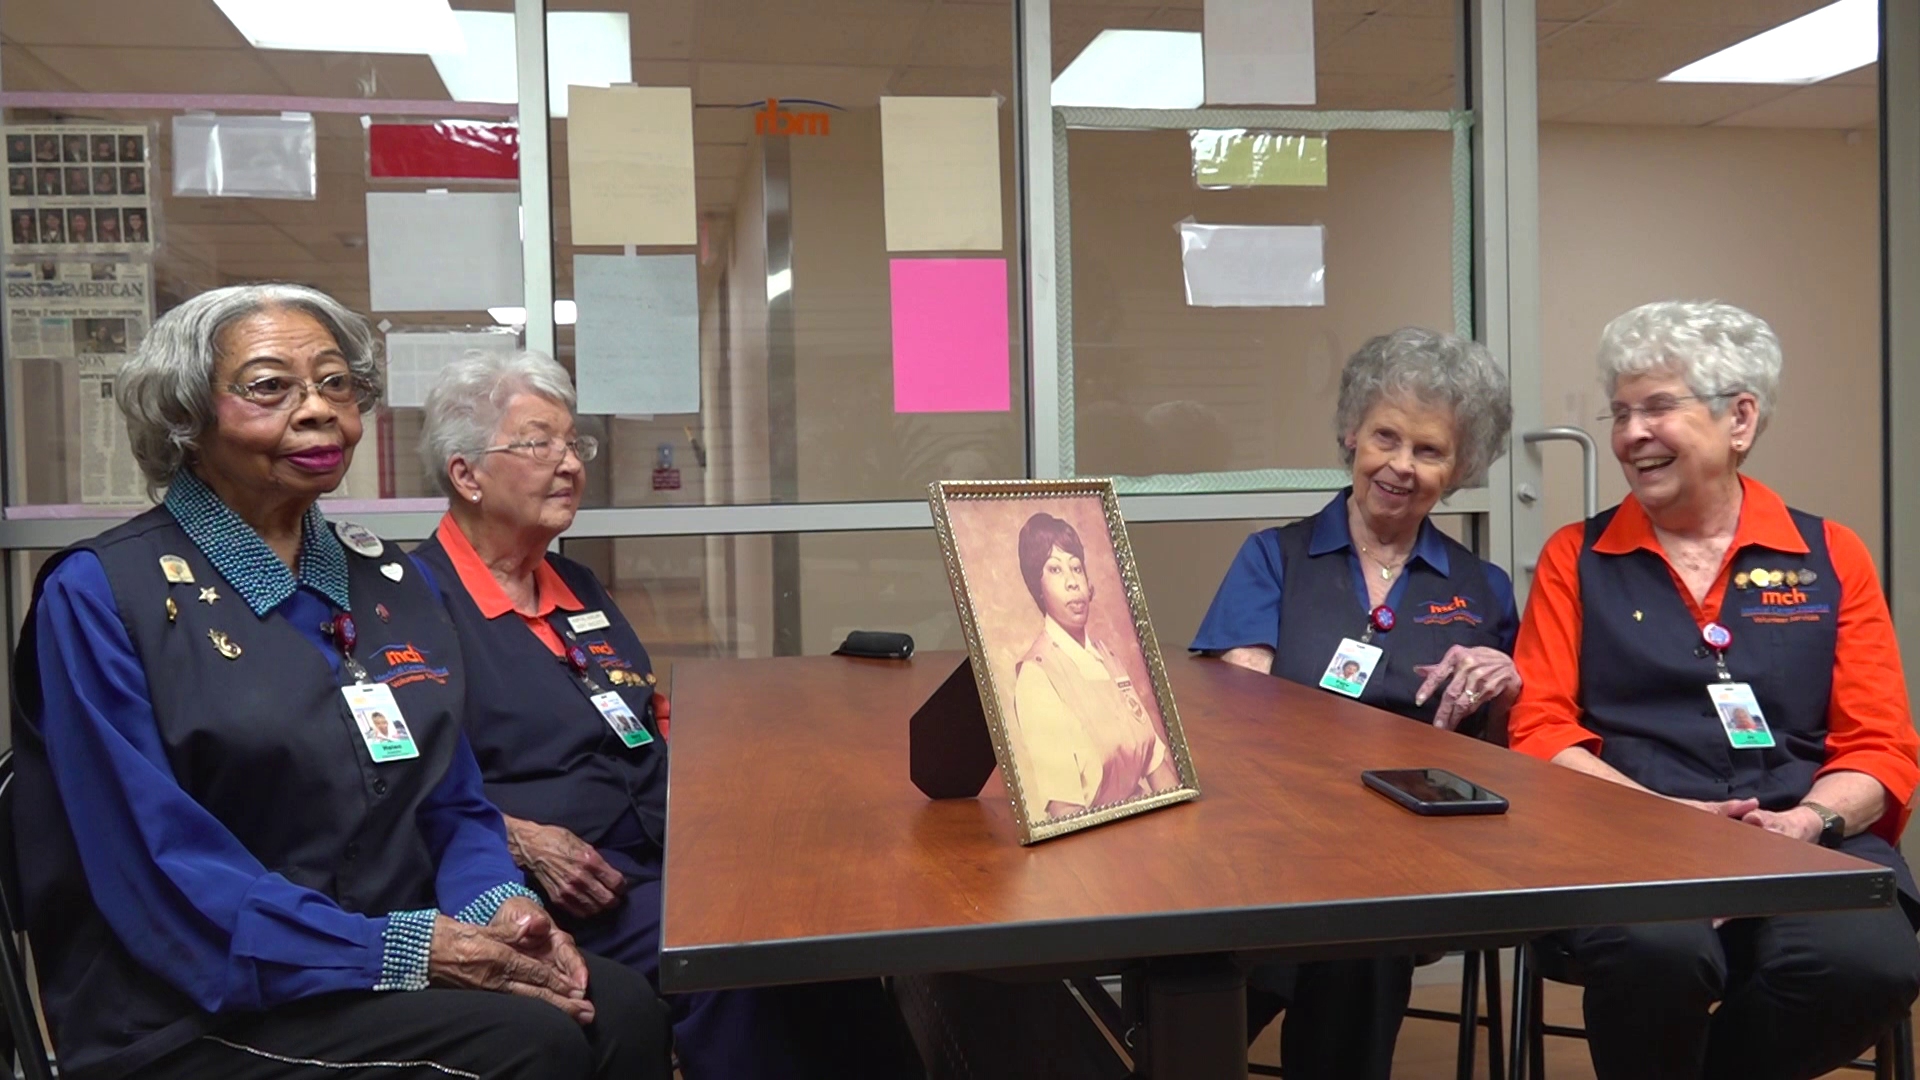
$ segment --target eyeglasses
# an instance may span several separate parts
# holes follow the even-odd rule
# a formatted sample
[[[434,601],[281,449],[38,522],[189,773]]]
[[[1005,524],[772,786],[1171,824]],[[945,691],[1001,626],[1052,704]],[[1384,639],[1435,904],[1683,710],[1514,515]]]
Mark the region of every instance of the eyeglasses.
[[[364,404],[364,386],[351,372],[339,372],[313,382],[286,375],[263,376],[245,383],[227,384],[228,392],[268,409],[282,409],[304,401],[309,391],[317,391],[322,399],[333,405]]]
[[[1610,422],[1616,427],[1626,426],[1637,412],[1651,422],[1657,422],[1672,415],[1688,402],[1698,402],[1705,403],[1738,396],[1738,391],[1707,395],[1655,395],[1638,405],[1612,405],[1608,412],[1601,414],[1597,419]]]
[[[506,452],[522,453],[543,464],[558,465],[569,451],[583,464],[595,460],[599,447],[599,441],[593,436],[581,435],[570,441],[556,436],[541,440],[519,440],[496,446],[484,448],[483,453]]]

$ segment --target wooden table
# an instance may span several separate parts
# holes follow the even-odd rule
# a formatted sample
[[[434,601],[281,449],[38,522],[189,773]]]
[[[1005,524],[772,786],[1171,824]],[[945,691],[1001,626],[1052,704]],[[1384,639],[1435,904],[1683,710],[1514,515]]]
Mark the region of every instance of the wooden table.
[[[1514,943],[1544,931],[1576,926],[1889,906],[1896,895],[1889,870],[1686,808],[1283,680],[1196,658],[1171,657],[1168,668],[1203,794],[1192,802],[1023,848],[998,777],[978,799],[928,801],[908,779],[908,719],[965,656],[938,652],[902,662],[826,657],[676,662],[661,969],[662,989],[672,992],[880,975],[1020,969],[1109,972],[1148,958],[1211,958],[1162,971],[1216,981],[1223,961],[1250,955],[1316,957]],[[1512,809],[1502,816],[1423,819],[1361,786],[1362,769],[1444,767],[1506,796]],[[1244,1051],[1174,1015],[1148,1032],[1156,1059],[1244,1063]],[[1245,987],[1235,982],[1209,1008],[1230,1009]],[[1183,1075],[1224,1075],[1201,1065]]]

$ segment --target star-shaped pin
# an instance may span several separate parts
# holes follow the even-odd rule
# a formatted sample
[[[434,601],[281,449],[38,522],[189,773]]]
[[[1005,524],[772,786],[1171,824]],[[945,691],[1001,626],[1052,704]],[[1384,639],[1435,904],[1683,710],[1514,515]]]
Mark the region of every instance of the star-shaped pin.
[[[199,598],[200,602],[210,604],[217,602],[220,598],[215,587],[203,587],[200,591]]]

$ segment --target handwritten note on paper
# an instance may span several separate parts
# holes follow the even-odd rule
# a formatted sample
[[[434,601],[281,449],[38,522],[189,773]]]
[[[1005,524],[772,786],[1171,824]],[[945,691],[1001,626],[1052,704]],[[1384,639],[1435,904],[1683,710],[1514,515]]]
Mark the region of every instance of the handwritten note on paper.
[[[396,331],[386,335],[386,352],[388,364],[387,403],[393,407],[422,407],[444,367],[471,351],[508,354],[517,348],[517,334],[506,331]]]
[[[999,103],[993,98],[951,97],[884,97],[880,99],[886,232],[888,251],[999,251],[1003,248],[1002,189],[1000,157]]]
[[[899,259],[891,261],[891,304],[895,412],[900,413],[959,412],[1004,412],[1010,409],[1010,346],[1007,261],[999,258],[951,259]]]
[[[1312,0],[1205,0],[1203,34],[1206,103],[1212,104],[1269,105],[1313,105],[1317,99]]]
[[[568,125],[569,183],[573,243],[580,245],[691,245],[697,242],[691,89],[683,87],[571,87]]]
[[[700,412],[699,314],[696,257],[691,254],[641,256],[574,256],[574,290],[578,311],[576,330],[576,375],[581,414],[659,414]]]
[[[370,304],[374,311],[480,311],[494,306],[522,305],[524,292],[520,226],[520,197],[518,193],[371,192],[366,195]]]
[[[1320,226],[1203,225],[1184,221],[1180,227],[1188,304],[1197,307],[1312,307],[1325,305],[1324,229]]]

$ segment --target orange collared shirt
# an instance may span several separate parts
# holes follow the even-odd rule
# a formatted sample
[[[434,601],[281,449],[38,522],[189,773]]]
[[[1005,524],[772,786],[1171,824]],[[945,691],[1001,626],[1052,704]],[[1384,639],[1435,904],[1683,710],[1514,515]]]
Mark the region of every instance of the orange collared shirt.
[[[530,614],[518,611],[451,516],[446,515],[438,526],[436,535],[458,574],[460,581],[484,617],[492,621],[512,611],[521,618],[529,630],[557,657],[564,654],[566,647],[547,619],[555,610],[580,611],[585,607],[551,565],[543,559],[534,570],[538,610]]]
[[[1819,773],[1854,770],[1879,780],[1893,805],[1871,830],[1896,843],[1907,820],[1920,774],[1920,740],[1913,727],[1897,640],[1872,557],[1858,535],[1843,525],[1825,520],[1826,542],[1841,592],[1832,687],[1828,708],[1827,758]],[[1525,685],[1508,721],[1511,748],[1545,760],[1575,745],[1599,754],[1602,738],[1580,724],[1582,611],[1578,563],[1584,540],[1584,523],[1574,523],[1558,530],[1543,548],[1513,655]],[[1595,544],[1595,552],[1614,555],[1645,549],[1661,557],[1698,627],[1718,619],[1736,555],[1751,544],[1794,554],[1809,550],[1782,499],[1763,484],[1744,476],[1741,518],[1705,604],[1697,603],[1666,555],[1643,508],[1630,493]]]

